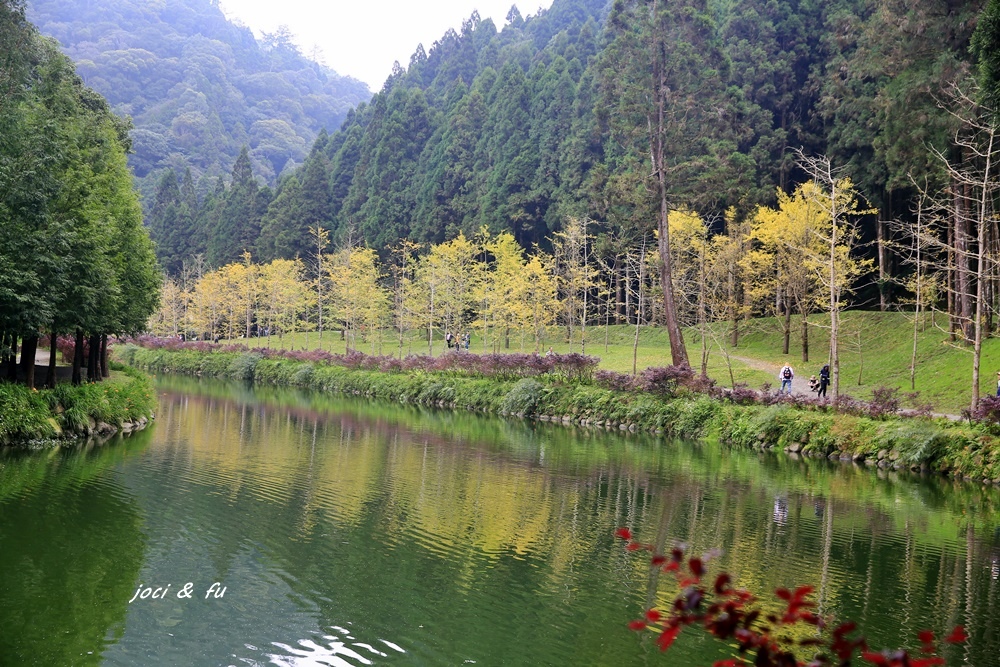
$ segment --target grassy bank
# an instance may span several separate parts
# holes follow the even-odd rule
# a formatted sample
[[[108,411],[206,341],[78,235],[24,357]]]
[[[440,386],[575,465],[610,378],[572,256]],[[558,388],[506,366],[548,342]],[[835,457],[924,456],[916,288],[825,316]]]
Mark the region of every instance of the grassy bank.
[[[876,386],[898,387],[903,392],[920,392],[909,404],[915,407],[930,404],[936,412],[957,414],[969,406],[972,369],[971,347],[952,341],[948,333],[941,329],[947,322],[941,315],[924,314],[916,324],[916,361],[914,382],[909,381],[915,323],[912,313],[851,311],[841,314],[841,392],[864,400]],[[810,316],[808,329],[809,361],[802,362],[802,329],[799,317],[792,318],[789,354],[783,354],[782,322],[775,318],[757,318],[741,323],[738,345],[730,345],[729,323],[716,324],[704,343],[708,351],[707,373],[722,386],[730,386],[733,380],[759,389],[765,382],[776,386],[778,368],[789,362],[797,372],[797,389],[805,390],[807,377],[817,373],[826,360],[829,344],[828,316],[820,313]],[[630,325],[590,326],[586,332],[585,354],[599,356],[601,369],[632,372],[635,327]],[[342,354],[346,350],[337,331],[327,331],[320,342],[315,332],[231,342],[280,349],[320,349]],[[663,327],[641,327],[635,352],[637,369],[671,364],[668,337]],[[981,394],[995,393],[996,371],[1000,370],[1000,338],[988,338],[983,346]],[[542,349],[552,348],[556,353],[581,352],[580,331],[575,332],[572,345],[565,338],[563,329],[554,329]],[[700,332],[691,327],[684,332],[692,367],[700,369],[702,344]],[[394,355],[400,352],[399,342],[387,334],[380,344],[360,343],[359,348],[364,353]],[[403,339],[402,354],[428,354],[428,346],[421,332],[411,332]],[[471,352],[484,352],[481,337],[477,330],[472,330]],[[511,339],[511,348],[500,352],[534,351],[528,340],[522,350],[519,339]],[[441,338],[434,341],[433,355],[447,351]]]
[[[675,437],[710,439],[729,446],[762,450],[778,448],[804,455],[849,459],[868,465],[926,470],[1000,483],[1000,439],[985,426],[927,418],[873,418],[851,414],[836,414],[820,408],[800,408],[789,404],[743,405],[682,389],[662,396],[648,392],[610,389],[588,380],[571,379],[557,374],[510,380],[448,372],[362,370],[324,363],[266,358],[255,352],[202,352],[190,350],[145,349],[129,345],[116,348],[116,354],[126,363],[156,371],[212,376],[412,403],[478,411],[486,413],[583,424],[598,428],[653,432]]]
[[[128,431],[138,425],[143,425],[153,414],[155,398],[151,379],[140,371],[116,365],[111,377],[103,382],[76,386],[67,384],[59,385],[53,390],[33,390],[22,385],[0,383],[0,446],[29,446],[43,442],[84,437],[90,435],[110,435],[119,430]]]

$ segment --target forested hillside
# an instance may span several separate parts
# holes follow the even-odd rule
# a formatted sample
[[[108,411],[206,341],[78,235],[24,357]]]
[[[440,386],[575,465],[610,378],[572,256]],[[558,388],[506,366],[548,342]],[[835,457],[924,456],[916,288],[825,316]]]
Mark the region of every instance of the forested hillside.
[[[330,272],[322,262],[327,233],[339,249],[366,245],[376,251],[396,283],[452,241],[475,238],[481,262],[498,267],[488,239],[508,231],[522,248],[546,260],[568,306],[558,322],[569,330],[597,318],[666,324],[674,365],[688,364],[681,326],[729,319],[735,342],[742,321],[754,315],[779,315],[788,351],[794,314],[800,318],[802,357],[808,358],[809,314],[825,310],[830,317],[833,394],[837,394],[837,312],[850,305],[946,310],[952,338],[969,342],[977,387],[981,341],[993,333],[1000,310],[1000,230],[997,223],[1000,0],[741,0],[555,0],[550,9],[525,19],[512,9],[503,29],[475,15],[393,73],[375,99],[351,112],[338,132],[320,134],[303,166],[281,178],[274,192],[256,186],[249,161],[240,160],[229,185],[198,201],[186,174],[168,174],[161,180],[149,221],[166,267],[174,276],[233,263],[247,250],[256,261],[298,257],[315,265],[312,291],[321,302]],[[446,327],[435,302],[437,277],[455,278],[451,269],[427,273],[428,310]],[[555,240],[573,228],[573,249]],[[318,327],[326,304],[314,309]]]
[[[301,255],[309,247],[308,228],[319,224],[340,237],[362,238],[380,251],[400,238],[439,242],[462,230],[469,236],[484,225],[495,231],[510,230],[525,247],[547,243],[568,215],[590,216],[612,245],[651,228],[659,203],[651,173],[647,108],[652,82],[647,2],[616,2],[613,8],[604,0],[556,0],[550,9],[525,20],[514,11],[503,30],[473,15],[458,32],[448,32],[426,52],[421,48],[372,101],[351,112],[339,132],[320,135],[304,165],[281,181],[270,203],[259,202],[260,218],[239,222],[253,228],[241,238],[260,237],[246,248],[266,259]],[[682,18],[665,27],[663,71],[676,93],[663,159],[671,172],[668,196],[671,207],[690,207],[718,219],[731,205],[743,216],[760,203],[774,203],[777,189],[789,192],[806,177],[796,166],[793,149],[829,156],[887,218],[908,214],[915,191],[909,179],[939,178],[943,172],[929,148],[948,149],[954,119],[938,103],[950,84],[971,70],[969,43],[983,2],[844,0],[824,3],[764,0],[703,2],[669,3]],[[209,252],[207,237],[185,244],[197,230],[211,232],[212,224],[197,221],[174,242],[161,243],[161,255],[175,271],[182,260],[203,252],[215,266],[236,257]],[[165,191],[150,221],[154,229],[169,226],[164,198],[181,201]],[[872,219],[866,232],[872,238],[885,229]],[[172,192],[173,176],[162,184]]]
[[[42,33],[58,40],[64,52],[72,58],[85,82],[107,98],[117,113],[131,116],[135,125],[130,163],[141,185],[150,177],[148,193],[162,169],[192,170],[194,176],[228,174],[242,147],[247,144],[256,175],[271,184],[285,168],[301,162],[321,129],[338,127],[352,107],[371,98],[364,83],[339,75],[301,55],[286,32],[268,35],[259,43],[249,29],[228,21],[214,0],[30,0],[29,17]]]

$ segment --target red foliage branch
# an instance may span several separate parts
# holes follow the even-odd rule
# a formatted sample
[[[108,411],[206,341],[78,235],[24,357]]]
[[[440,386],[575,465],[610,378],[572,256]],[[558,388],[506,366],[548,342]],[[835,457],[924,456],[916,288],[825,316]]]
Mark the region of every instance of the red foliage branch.
[[[946,664],[939,655],[934,633],[925,630],[917,635],[921,645],[919,658],[903,650],[876,652],[870,651],[864,638],[853,636],[857,625],[851,622],[837,624],[814,613],[815,604],[808,599],[814,588],[805,585],[792,590],[778,588],[775,595],[786,604],[781,614],[762,614],[756,603],[758,598],[746,590],[733,588],[730,575],[724,572],[717,575],[710,587],[703,583],[707,570],[703,559],[695,557],[686,559],[683,548],[673,548],[668,555],[659,554],[653,545],[635,541],[629,528],[619,528],[615,535],[625,541],[627,552],[646,551],[651,553],[650,566],[675,576],[680,589],[669,610],[648,609],[643,617],[629,623],[629,629],[639,632],[649,629],[660,632],[656,642],[663,652],[671,647],[683,629],[689,626],[699,626],[718,639],[737,644],[737,656],[715,662],[712,667],[733,667],[751,665],[758,667],[806,667],[849,666],[857,651],[864,663],[884,667],[927,667]],[[801,623],[815,628],[815,636],[795,642],[782,631]],[[968,638],[963,627],[958,625],[944,641],[952,644],[965,642]],[[813,652],[813,657],[805,660],[798,657],[796,650]]]

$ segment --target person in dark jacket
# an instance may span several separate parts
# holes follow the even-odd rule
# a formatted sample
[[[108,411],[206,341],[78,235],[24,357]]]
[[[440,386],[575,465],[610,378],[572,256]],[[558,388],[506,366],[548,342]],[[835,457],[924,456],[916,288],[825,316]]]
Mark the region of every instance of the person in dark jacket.
[[[819,387],[817,391],[817,397],[826,397],[827,388],[830,382],[830,372],[829,365],[824,365],[820,371],[819,376]]]

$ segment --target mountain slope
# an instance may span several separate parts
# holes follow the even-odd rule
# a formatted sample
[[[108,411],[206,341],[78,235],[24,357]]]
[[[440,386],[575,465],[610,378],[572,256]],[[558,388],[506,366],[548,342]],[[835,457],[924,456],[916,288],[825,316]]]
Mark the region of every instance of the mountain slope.
[[[227,174],[244,144],[248,145],[255,173],[272,183],[285,168],[301,162],[321,129],[334,129],[342,123],[349,109],[371,97],[366,85],[338,74],[300,55],[287,33],[270,34],[258,43],[249,29],[229,22],[213,0],[33,0],[29,1],[29,17],[44,35],[54,37],[73,60],[85,82],[106,97],[117,112],[134,118],[132,168],[148,192],[161,170],[192,168],[194,176]]]

